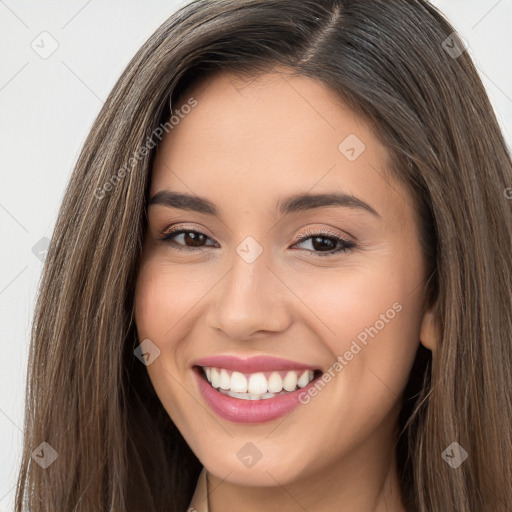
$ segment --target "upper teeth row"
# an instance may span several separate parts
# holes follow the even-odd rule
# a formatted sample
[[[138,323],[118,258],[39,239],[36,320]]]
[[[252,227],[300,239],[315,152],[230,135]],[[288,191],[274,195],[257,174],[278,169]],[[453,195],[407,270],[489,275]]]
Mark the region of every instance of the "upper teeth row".
[[[203,367],[205,374],[212,387],[239,393],[262,394],[269,392],[272,393],[278,393],[282,391],[295,391],[297,387],[302,388],[314,379],[314,372],[311,370],[299,371],[289,371],[284,374],[283,378],[279,372],[272,372],[268,378],[261,372],[245,375],[239,372],[235,371],[231,373],[225,369],[208,367]]]

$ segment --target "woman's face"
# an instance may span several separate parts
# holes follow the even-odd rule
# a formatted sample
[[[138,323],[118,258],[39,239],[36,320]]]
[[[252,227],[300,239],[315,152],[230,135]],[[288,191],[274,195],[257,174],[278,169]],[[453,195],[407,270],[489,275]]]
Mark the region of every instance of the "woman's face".
[[[136,324],[140,340],[152,355],[147,370],[160,400],[196,455],[211,473],[234,483],[250,485],[284,485],[326,470],[362,471],[391,456],[400,400],[419,343],[422,320],[421,311],[425,271],[410,193],[387,174],[388,154],[366,124],[340,101],[334,92],[315,80],[271,73],[247,83],[225,73],[197,84],[174,107],[181,113],[159,147],[152,174],[147,231],[135,296]],[[162,237],[175,230],[174,236],[163,242]]]

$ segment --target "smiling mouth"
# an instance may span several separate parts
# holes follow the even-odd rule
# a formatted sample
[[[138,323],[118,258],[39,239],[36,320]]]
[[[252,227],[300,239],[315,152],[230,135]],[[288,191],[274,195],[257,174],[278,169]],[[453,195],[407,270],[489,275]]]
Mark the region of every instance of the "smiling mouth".
[[[195,368],[204,380],[208,382],[212,388],[225,395],[242,400],[264,400],[288,394],[304,387],[321,375],[321,370],[278,370],[265,372],[245,373],[222,368],[197,366]]]

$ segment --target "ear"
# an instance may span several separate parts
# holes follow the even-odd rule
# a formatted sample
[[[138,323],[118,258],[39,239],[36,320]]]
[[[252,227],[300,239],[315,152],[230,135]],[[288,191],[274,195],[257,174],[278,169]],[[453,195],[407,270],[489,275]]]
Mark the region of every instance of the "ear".
[[[432,351],[434,351],[438,345],[438,341],[439,336],[437,327],[435,319],[435,308],[433,307],[426,310],[422,318],[420,330],[420,341],[424,347]]]

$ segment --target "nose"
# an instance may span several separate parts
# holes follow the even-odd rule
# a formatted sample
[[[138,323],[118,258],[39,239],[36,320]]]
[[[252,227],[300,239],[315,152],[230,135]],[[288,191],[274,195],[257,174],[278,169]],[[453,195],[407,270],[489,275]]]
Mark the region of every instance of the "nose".
[[[294,304],[288,303],[294,295],[268,266],[268,260],[262,255],[250,264],[236,254],[234,258],[232,267],[216,286],[216,292],[212,297],[207,317],[208,324],[211,328],[222,331],[227,336],[236,340],[245,340],[252,339],[255,335],[281,332],[287,329],[291,322],[291,309]]]

